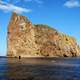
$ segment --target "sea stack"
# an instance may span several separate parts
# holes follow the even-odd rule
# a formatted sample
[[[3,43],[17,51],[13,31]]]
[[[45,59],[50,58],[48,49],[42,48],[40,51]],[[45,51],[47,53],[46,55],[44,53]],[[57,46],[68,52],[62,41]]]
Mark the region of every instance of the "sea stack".
[[[80,48],[77,43],[75,38],[72,37],[65,34],[61,33],[55,29],[48,26],[49,25],[38,24],[34,25],[24,16],[19,15],[15,13],[13,13],[8,27],[7,46],[7,56],[10,57],[20,57],[18,56],[23,57],[71,57],[80,56]]]
[[[8,31],[8,50],[7,55],[11,57],[16,57],[20,56],[23,57],[34,56],[36,52],[37,47],[35,43],[35,39],[34,35],[35,37],[33,26],[31,22],[26,18],[27,17],[21,16],[17,15],[19,14],[13,13],[9,24]]]

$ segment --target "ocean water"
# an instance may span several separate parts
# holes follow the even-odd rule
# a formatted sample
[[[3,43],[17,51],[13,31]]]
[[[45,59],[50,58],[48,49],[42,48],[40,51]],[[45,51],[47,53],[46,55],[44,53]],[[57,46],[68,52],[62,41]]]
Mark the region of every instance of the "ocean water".
[[[80,80],[80,58],[28,58],[20,59],[20,60],[16,58],[0,58],[0,80]]]

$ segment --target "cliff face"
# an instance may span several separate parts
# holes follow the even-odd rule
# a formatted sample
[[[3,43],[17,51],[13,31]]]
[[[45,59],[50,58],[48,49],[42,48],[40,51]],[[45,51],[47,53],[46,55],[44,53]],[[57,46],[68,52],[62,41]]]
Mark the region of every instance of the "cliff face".
[[[9,24],[8,31],[8,51],[7,55],[11,57],[20,57],[18,56],[25,57],[39,57],[43,56],[48,57],[48,56],[52,57],[56,57],[63,56],[61,57],[74,56],[80,56],[80,50],[77,44],[75,39],[74,38],[58,32],[57,30],[53,29],[46,25],[32,25],[32,24],[26,17],[17,15],[16,13],[13,13],[11,20]]]
[[[36,49],[37,47],[35,43],[35,39],[34,34],[35,36],[33,26],[32,24],[26,17],[17,15],[15,12],[12,16],[11,20],[9,24],[8,33],[8,56],[14,57],[15,56],[20,56],[24,57],[29,56],[34,56],[36,52]]]
[[[35,38],[36,40],[35,41],[37,45],[39,48],[40,53],[38,53],[45,56],[49,56],[53,57],[51,56],[60,57],[58,56],[65,57],[72,56],[72,57],[76,56],[80,56],[80,53],[79,48],[75,39],[74,38],[64,34],[60,33],[56,30],[51,28],[48,27],[50,26],[44,25],[35,25],[34,29],[35,31]]]

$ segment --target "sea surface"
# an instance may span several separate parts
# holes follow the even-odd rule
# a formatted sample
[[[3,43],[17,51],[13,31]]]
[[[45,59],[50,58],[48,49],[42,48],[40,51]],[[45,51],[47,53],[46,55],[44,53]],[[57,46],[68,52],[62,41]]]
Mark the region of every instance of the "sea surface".
[[[0,80],[80,80],[80,58],[26,58],[22,59],[14,58],[0,58]]]

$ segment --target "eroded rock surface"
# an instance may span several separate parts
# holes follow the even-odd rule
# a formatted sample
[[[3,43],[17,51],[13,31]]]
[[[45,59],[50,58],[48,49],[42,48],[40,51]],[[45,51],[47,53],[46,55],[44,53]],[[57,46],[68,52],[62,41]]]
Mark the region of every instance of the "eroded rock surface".
[[[43,56],[48,57],[48,56],[53,57],[65,57],[72,56],[70,57],[76,56],[80,56],[80,50],[78,45],[77,44],[76,40],[74,38],[67,35],[61,33],[54,29],[53,29],[46,25],[33,25],[26,17],[18,15],[19,14],[13,13],[12,17],[9,24],[8,31],[8,48],[7,55],[11,57],[20,57],[18,56],[25,57],[45,57]]]
[[[36,40],[35,41],[38,47],[39,47],[39,52],[40,50],[39,54],[46,56],[55,57],[59,57],[59,56],[63,57],[67,57],[72,56],[72,57],[76,56],[80,56],[79,46],[78,46],[76,41],[75,38],[69,36],[61,33],[54,29],[53,29],[46,25],[35,25],[34,29],[35,31],[35,38]]]
[[[12,16],[9,26],[8,33],[8,56],[14,56],[12,57],[16,56],[20,56],[24,57],[29,56],[34,56],[36,52],[37,47],[35,43],[35,39],[34,35],[35,37],[33,26],[32,24],[26,17],[17,15],[15,12]]]

